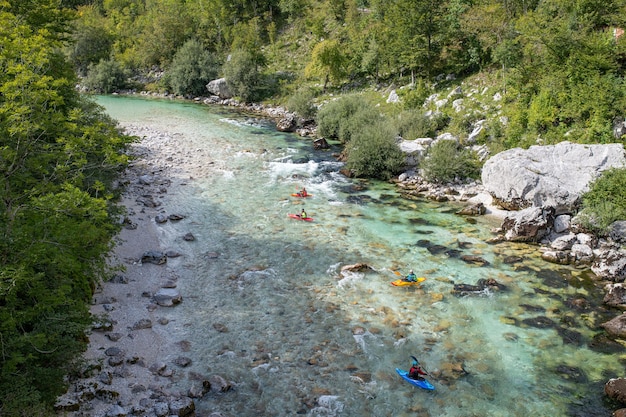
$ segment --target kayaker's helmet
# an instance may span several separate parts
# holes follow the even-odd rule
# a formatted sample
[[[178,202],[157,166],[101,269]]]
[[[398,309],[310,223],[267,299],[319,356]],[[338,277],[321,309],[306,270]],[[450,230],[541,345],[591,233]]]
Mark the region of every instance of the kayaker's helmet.
[[[415,366],[419,365],[419,362],[416,360],[413,361],[413,366]]]
[[[415,272],[411,269],[409,272],[412,274]]]

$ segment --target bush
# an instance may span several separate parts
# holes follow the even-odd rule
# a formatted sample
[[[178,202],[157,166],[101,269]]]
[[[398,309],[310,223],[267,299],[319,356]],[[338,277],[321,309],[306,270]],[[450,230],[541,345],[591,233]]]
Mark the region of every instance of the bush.
[[[301,117],[305,119],[314,119],[317,113],[317,107],[314,103],[315,93],[313,89],[309,88],[301,88],[294,93],[289,99],[287,103],[287,108],[291,111],[297,113]]]
[[[206,86],[208,82],[216,78],[218,73],[217,61],[209,51],[205,50],[199,41],[192,39],[183,44],[176,53],[171,64],[168,79],[169,84],[175,93],[181,95],[188,95],[201,96],[207,94]]]
[[[404,111],[398,115],[395,123],[398,134],[403,138],[407,140],[413,140],[417,138],[430,137],[434,136],[436,134],[437,122],[424,115],[421,111],[412,110],[410,111]]]
[[[246,50],[241,49],[232,53],[229,60],[225,64],[223,68],[225,78],[232,93],[247,102],[255,101],[260,97],[261,85],[261,78],[255,56]]]
[[[411,88],[405,89],[401,89],[397,90],[397,92],[402,101],[404,108],[408,110],[413,109],[417,109],[421,108],[428,96],[433,93],[433,90],[428,88],[425,83],[423,79],[419,79],[415,85]]]
[[[110,55],[113,42],[113,38],[103,27],[90,27],[79,24],[74,34],[74,41],[69,52],[69,59],[81,75],[85,74],[90,64],[96,64],[102,60],[108,59]]]
[[[126,80],[127,76],[125,72],[117,61],[112,59],[110,60],[101,60],[98,64],[89,66],[87,75],[83,80],[84,87],[91,91],[100,92],[106,94],[125,88],[127,84]]]
[[[355,176],[359,177],[376,178],[386,180],[400,172],[404,167],[406,158],[404,154],[397,145],[395,139],[396,135],[395,130],[389,122],[379,121],[379,122],[365,126],[361,132],[353,137],[346,147],[347,160],[346,166]]]
[[[456,179],[478,178],[481,169],[479,160],[473,151],[467,149],[460,146],[457,142],[449,140],[440,140],[431,147],[422,163],[422,167],[425,177],[428,181],[441,183],[450,182]]]
[[[318,128],[318,134],[322,137],[336,139],[345,144],[349,143],[353,136],[367,125],[381,121],[382,117],[377,109],[360,95],[352,95],[329,103],[325,105],[319,110],[317,120]]]
[[[610,225],[615,221],[626,219],[626,193],[623,192],[626,188],[626,168],[618,169],[614,168],[606,171],[597,179],[590,184],[590,190],[583,195],[583,208],[580,215],[581,222],[583,226],[599,234],[606,234]]]

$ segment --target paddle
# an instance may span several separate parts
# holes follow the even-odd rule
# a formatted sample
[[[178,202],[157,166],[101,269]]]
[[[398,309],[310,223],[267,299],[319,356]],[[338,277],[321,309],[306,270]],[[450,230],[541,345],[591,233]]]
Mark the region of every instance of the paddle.
[[[391,271],[396,275],[401,277],[404,279],[406,279],[406,276],[402,274],[398,271],[394,270]],[[423,277],[416,278],[416,281],[413,281],[419,283],[424,281],[427,279],[424,277]]]

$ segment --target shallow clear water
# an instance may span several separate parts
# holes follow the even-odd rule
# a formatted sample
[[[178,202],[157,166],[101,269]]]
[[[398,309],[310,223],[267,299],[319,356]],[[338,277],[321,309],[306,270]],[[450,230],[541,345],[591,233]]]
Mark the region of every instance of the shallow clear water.
[[[481,217],[475,224],[453,213],[458,207],[403,199],[392,184],[349,180],[336,173],[341,168],[329,152],[313,151],[310,140],[275,131],[270,123],[222,108],[180,102],[99,96],[98,101],[120,123],[145,124],[173,135],[180,144],[180,154],[171,155],[174,165],[187,148],[199,157],[204,174],[181,180],[187,185],[170,187],[164,201],[164,212],[186,214],[186,220],[162,225],[161,247],[180,251],[186,256],[168,260],[168,267],[179,274],[178,286],[185,302],[163,312],[170,320],[166,330],[191,344],[192,371],[204,375],[220,374],[234,383],[234,389],[222,395],[209,394],[195,403],[201,415],[218,410],[230,416],[528,416],[609,415],[603,403],[603,385],[609,377],[623,373],[619,354],[602,354],[587,348],[607,317],[589,308],[578,312],[569,307],[571,299],[581,297],[596,308],[603,294],[592,286],[585,271],[545,263],[538,258],[536,248],[513,244],[486,245],[496,220]],[[418,357],[424,368],[433,374],[434,391],[423,391],[402,381],[393,369],[410,367],[410,354]],[[508,291],[461,297],[452,294],[453,283],[475,284],[480,278],[496,278]],[[420,288],[391,287],[395,270],[406,273],[411,268],[427,279]],[[374,267],[370,272],[341,274],[341,266],[362,262]],[[462,254],[478,255],[490,263],[483,267],[467,264],[458,257]],[[310,223],[290,219],[286,214],[299,212],[303,206],[315,221]],[[546,316],[555,324],[541,329],[522,320]],[[303,186],[314,196],[303,200],[289,196]],[[507,255],[522,256],[524,261],[512,264],[503,262]],[[183,373],[174,383],[184,389],[190,381]],[[188,243],[180,237],[191,231],[197,239]],[[173,348],[172,357],[181,355]]]

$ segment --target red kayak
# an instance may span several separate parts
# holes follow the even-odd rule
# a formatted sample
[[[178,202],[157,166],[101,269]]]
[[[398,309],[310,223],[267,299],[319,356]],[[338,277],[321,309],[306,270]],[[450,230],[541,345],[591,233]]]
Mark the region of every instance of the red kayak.
[[[305,195],[300,194],[302,193],[292,193],[291,196],[296,197],[304,198],[308,197],[312,197],[313,195],[308,193]]]
[[[313,218],[309,217],[302,218],[300,215],[296,214],[288,214],[288,216],[294,219],[302,220],[305,221],[309,221],[309,222],[313,221]]]

